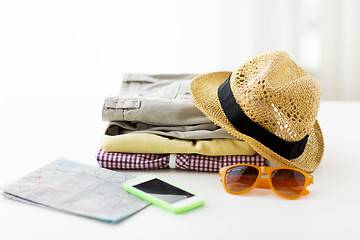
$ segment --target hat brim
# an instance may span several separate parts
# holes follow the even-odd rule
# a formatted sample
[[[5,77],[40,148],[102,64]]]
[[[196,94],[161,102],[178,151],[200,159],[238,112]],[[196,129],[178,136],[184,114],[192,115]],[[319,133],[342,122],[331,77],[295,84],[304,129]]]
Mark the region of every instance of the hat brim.
[[[324,145],[323,136],[317,120],[316,121],[308,134],[309,136],[304,152],[297,158],[289,160],[282,157],[258,141],[242,133],[233,126],[227,118],[222,108],[217,95],[218,87],[229,77],[232,72],[226,72],[216,72],[200,75],[194,78],[191,83],[190,88],[194,103],[198,109],[204,113],[204,115],[217,125],[236,137],[245,141],[259,154],[270,161],[278,165],[292,167],[308,172],[312,172],[316,170],[320,163],[324,152]]]

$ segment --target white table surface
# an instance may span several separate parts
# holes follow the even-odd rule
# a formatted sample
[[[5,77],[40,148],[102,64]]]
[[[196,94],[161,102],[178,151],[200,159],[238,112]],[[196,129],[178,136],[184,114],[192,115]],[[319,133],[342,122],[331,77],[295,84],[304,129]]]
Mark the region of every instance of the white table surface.
[[[314,184],[309,187],[309,195],[293,201],[280,198],[270,190],[257,189],[245,195],[231,195],[225,192],[216,173],[204,173],[176,170],[126,171],[138,175],[151,172],[200,194],[205,197],[205,206],[181,215],[172,214],[154,206],[150,206],[118,224],[110,224],[26,204],[0,197],[0,239],[7,239],[143,239],[224,239],[228,238],[245,239],[326,239],[360,239],[359,221],[360,209],[360,158],[358,154],[360,129],[360,102],[322,102],[318,118],[325,140],[325,153],[321,165],[314,173]],[[0,146],[1,151],[0,186],[5,185],[59,157],[63,157],[92,165],[97,165],[95,156],[98,150],[100,138],[106,125],[101,119],[102,98],[59,99],[25,98],[1,98]]]

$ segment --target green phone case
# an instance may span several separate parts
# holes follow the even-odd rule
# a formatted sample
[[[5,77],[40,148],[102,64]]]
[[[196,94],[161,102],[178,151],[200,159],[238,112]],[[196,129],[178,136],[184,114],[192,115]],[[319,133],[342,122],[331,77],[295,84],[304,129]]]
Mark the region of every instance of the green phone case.
[[[123,185],[124,190],[142,199],[173,213],[181,213],[186,212],[195,208],[202,206],[204,203],[204,198],[194,193],[176,185],[156,176],[151,174],[148,174],[126,181]],[[181,207],[177,208],[176,208],[171,204],[164,201],[158,198],[154,197],[150,195],[129,185],[129,183],[133,182],[133,181],[148,177],[149,176],[160,179],[161,180],[176,187],[188,192],[198,197],[198,201],[191,202],[191,203]]]

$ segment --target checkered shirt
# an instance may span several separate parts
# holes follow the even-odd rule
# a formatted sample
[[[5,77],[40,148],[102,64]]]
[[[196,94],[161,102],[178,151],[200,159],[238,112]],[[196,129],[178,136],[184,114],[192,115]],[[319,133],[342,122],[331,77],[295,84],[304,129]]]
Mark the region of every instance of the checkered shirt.
[[[260,166],[267,166],[267,160],[258,154],[252,156],[238,155],[210,156],[195,154],[176,154],[175,164],[175,168],[178,169],[208,172],[218,172],[221,167],[237,164],[252,164]],[[148,154],[107,152],[102,149],[100,149],[97,156],[97,160],[100,167],[111,169],[158,169],[169,168],[170,154]]]

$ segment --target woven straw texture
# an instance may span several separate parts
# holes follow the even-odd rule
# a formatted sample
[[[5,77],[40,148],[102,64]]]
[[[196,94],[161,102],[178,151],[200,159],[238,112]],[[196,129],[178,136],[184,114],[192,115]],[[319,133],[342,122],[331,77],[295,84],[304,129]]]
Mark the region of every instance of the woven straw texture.
[[[190,90],[195,104],[208,118],[231,134],[246,141],[262,156],[279,165],[293,167],[309,172],[316,170],[322,158],[324,150],[324,143],[320,127],[316,119],[320,103],[321,92],[319,82],[294,63],[288,54],[282,50],[261,55],[253,59],[233,72],[217,72],[200,75],[192,80]],[[231,75],[230,87],[238,104],[246,115],[253,121],[281,139],[291,142],[299,141],[309,134],[309,138],[303,154],[298,158],[289,160],[280,156],[256,140],[240,132],[230,123],[222,109],[217,94],[218,87]]]

